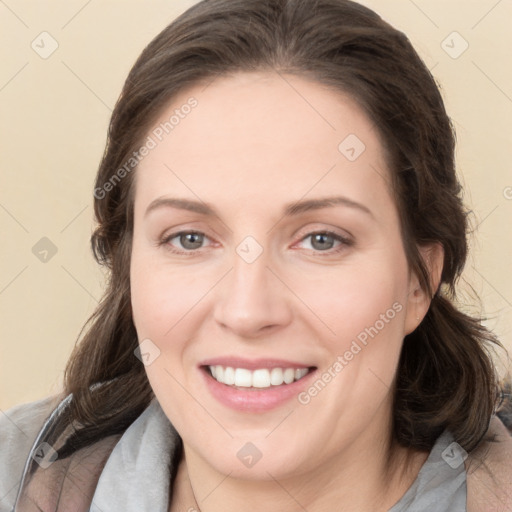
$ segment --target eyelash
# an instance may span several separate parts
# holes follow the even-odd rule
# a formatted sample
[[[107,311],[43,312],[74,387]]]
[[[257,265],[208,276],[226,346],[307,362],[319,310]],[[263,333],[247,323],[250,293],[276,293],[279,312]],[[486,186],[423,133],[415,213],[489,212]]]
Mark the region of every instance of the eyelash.
[[[342,236],[335,232],[327,230],[323,230],[319,231],[315,231],[308,234],[301,238],[300,243],[310,237],[321,234],[330,236],[341,243],[338,248],[321,251],[313,249],[308,249],[311,251],[322,256],[332,256],[353,245],[354,244],[353,240]],[[187,256],[196,256],[200,249],[182,250],[172,248],[168,242],[173,239],[182,235],[192,234],[201,235],[208,239],[207,235],[199,231],[180,231],[165,236],[160,239],[157,245],[162,246],[171,253],[184,255]]]

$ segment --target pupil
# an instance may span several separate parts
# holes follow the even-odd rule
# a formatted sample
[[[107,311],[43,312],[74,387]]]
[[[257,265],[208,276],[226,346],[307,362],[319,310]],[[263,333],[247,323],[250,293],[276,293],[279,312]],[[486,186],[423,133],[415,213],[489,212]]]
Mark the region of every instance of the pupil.
[[[196,233],[188,233],[184,235],[182,235],[181,242],[184,247],[189,248],[196,248],[201,245],[201,243],[200,234]],[[191,236],[191,239],[187,238]]]
[[[320,243],[320,248],[324,248],[326,247],[325,242],[326,239],[332,239],[332,237],[331,235],[321,234],[316,234],[314,237],[314,241],[313,246],[318,240]]]

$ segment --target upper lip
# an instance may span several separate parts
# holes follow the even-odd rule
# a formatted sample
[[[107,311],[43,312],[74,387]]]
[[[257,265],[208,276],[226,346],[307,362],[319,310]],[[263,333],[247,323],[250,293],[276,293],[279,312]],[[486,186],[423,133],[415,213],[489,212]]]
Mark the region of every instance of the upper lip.
[[[227,356],[225,357],[219,357],[211,358],[201,362],[199,366],[215,366],[219,365],[225,367],[242,368],[250,370],[280,368],[310,368],[313,366],[295,361],[279,359],[268,358],[248,359],[231,356]]]

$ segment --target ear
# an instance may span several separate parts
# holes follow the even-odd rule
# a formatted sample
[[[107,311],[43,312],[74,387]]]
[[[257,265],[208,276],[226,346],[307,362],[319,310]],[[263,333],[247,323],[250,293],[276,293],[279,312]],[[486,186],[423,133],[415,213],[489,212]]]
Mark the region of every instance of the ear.
[[[407,303],[405,327],[405,335],[413,332],[421,322],[429,309],[432,298],[428,293],[421,288],[419,279],[415,273],[411,272],[407,299]],[[435,292],[439,288],[443,268],[444,256],[444,249],[441,243],[436,242],[418,247],[421,255],[427,267],[429,273],[432,290]]]

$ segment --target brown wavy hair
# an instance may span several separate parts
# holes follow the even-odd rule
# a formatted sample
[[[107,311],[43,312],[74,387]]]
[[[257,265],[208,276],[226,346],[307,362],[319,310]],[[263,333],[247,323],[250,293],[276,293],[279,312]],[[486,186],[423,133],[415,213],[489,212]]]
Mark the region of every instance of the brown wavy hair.
[[[405,337],[395,381],[393,412],[393,439],[405,446],[428,450],[446,427],[468,452],[476,447],[487,431],[491,416],[499,410],[500,388],[492,354],[495,347],[503,348],[496,336],[482,324],[482,319],[467,314],[455,307],[456,285],[463,269],[468,251],[467,237],[470,232],[469,212],[464,206],[454,164],[455,135],[436,82],[406,37],[365,6],[346,0],[202,0],[173,21],[143,51],[131,70],[112,114],[105,151],[96,178],[94,205],[97,226],[90,241],[96,260],[108,269],[108,287],[97,309],[84,326],[65,372],[65,393],[74,395],[66,421],[76,421],[82,425],[60,457],[111,434],[122,432],[145,409],[154,396],[142,364],[134,355],[138,342],[131,311],[129,271],[133,230],[134,170],[106,192],[105,185],[142,144],[156,118],[177,93],[193,85],[213,80],[218,76],[247,71],[270,71],[310,79],[351,96],[375,124],[386,147],[394,195],[400,213],[402,237],[409,266],[419,277],[423,289],[433,297],[428,312],[416,330]],[[440,288],[432,291],[428,271],[417,247],[434,241],[442,244],[445,255]]]

